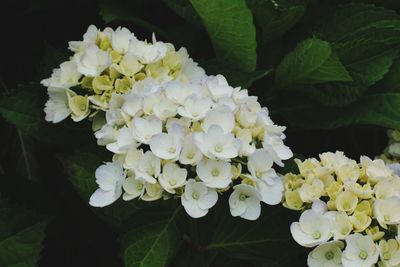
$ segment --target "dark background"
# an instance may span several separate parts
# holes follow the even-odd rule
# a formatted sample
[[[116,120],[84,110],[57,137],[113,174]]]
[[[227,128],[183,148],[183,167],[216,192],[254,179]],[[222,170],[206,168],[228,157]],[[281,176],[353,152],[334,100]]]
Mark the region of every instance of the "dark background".
[[[1,145],[0,162],[0,193],[10,199],[24,206],[38,210],[44,214],[54,214],[48,228],[39,266],[120,266],[118,238],[113,228],[100,220],[88,207],[86,200],[81,199],[71,186],[56,155],[61,148],[28,138],[24,139],[34,155],[35,177],[34,181],[27,181],[24,173],[21,168],[21,149],[20,132],[0,118]],[[3,1],[1,9],[1,68],[0,73],[1,95],[6,95],[7,91],[16,90],[18,84],[37,83],[43,78],[43,64],[42,59],[49,47],[65,50],[69,40],[80,40],[88,25],[93,24],[100,28],[105,26],[99,14],[99,6],[96,0],[69,0],[53,1],[49,0],[27,1]],[[386,130],[378,127],[362,126],[342,128],[331,131],[314,130],[300,131],[287,130],[287,143],[298,155],[315,156],[324,151],[342,150],[349,156],[357,159],[361,155],[375,156],[382,152],[387,143]],[[174,27],[185,22],[160,1],[142,1],[144,10],[150,11],[141,15],[148,21],[163,28]],[[189,52],[194,59],[198,61],[212,57],[212,49],[205,32],[194,32],[193,36],[187,35],[175,39],[164,41],[176,42],[178,46],[184,44],[186,38],[201,39],[205,45],[200,48],[189,48]],[[250,92],[259,96],[261,103],[268,92],[265,88],[269,83],[268,77],[254,83]],[[140,37],[150,37],[150,32],[132,23],[122,23]],[[286,125],[282,119],[272,117],[275,122]],[[45,99],[45,87],[41,93]],[[259,51],[259,55],[264,55],[263,51]],[[110,26],[118,26],[117,22]],[[326,4],[330,1],[320,1]],[[47,77],[51,74],[48,69]]]

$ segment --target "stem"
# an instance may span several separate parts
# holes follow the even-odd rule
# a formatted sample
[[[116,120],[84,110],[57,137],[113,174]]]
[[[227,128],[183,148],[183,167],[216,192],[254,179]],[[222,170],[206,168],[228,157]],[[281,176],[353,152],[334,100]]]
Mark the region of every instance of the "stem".
[[[191,240],[194,245],[194,246],[198,246],[199,244],[198,228],[197,221],[196,219],[190,219],[189,224],[190,222],[190,236]]]

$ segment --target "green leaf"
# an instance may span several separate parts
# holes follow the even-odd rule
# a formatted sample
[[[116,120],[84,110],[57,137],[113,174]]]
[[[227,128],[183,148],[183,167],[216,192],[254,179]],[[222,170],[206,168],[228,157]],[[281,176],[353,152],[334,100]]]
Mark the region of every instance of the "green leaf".
[[[145,29],[158,35],[168,39],[168,34],[164,30],[142,18],[141,19],[141,15],[148,14],[147,10],[143,8],[143,5],[147,3],[144,1],[133,1],[111,0],[100,0],[99,2],[100,14],[102,18],[106,23],[110,23],[118,21],[124,21],[133,23],[136,26],[141,27]]]
[[[37,266],[37,262],[39,258],[42,247],[42,243],[45,237],[44,231],[47,224],[47,220],[31,211],[12,205],[4,200],[0,199],[0,266],[5,267],[32,267]]]
[[[170,8],[177,14],[186,20],[193,25],[197,27],[201,27],[202,25],[201,20],[199,16],[194,9],[189,0],[163,0],[166,5]]]
[[[56,124],[49,123],[44,120],[45,114],[43,110],[45,102],[47,98],[45,87],[34,85],[25,85],[19,87],[6,97],[0,100],[0,114],[9,122],[13,124],[25,134],[32,136],[41,141],[51,143],[55,143],[63,145],[90,143],[94,142],[89,128],[85,128],[85,125],[74,123],[68,119],[62,123]]]
[[[181,207],[172,210],[163,208],[164,209],[157,209],[151,208],[138,213],[130,225],[129,231],[122,237],[122,257],[124,262],[124,266],[129,267],[161,267],[166,266],[169,261],[176,253],[182,239],[179,229],[175,221],[181,208]]]
[[[305,11],[305,7],[306,1],[299,0],[291,1],[277,1],[279,5],[277,6],[274,5],[273,1],[251,0],[246,1],[252,12],[255,19],[256,24],[261,28],[262,34],[262,41],[266,42],[278,39],[295,25],[302,17]]]
[[[316,38],[311,38],[301,42],[292,52],[291,52],[284,58],[277,68],[275,76],[277,84],[282,87],[297,84],[311,84],[332,81],[350,81],[352,80],[345,68],[341,63],[336,54],[332,52],[331,46],[328,42],[320,40]]]
[[[399,58],[395,60],[386,76],[384,77],[383,82],[384,86],[386,87],[388,92],[394,92],[399,93],[400,91],[400,58]]]
[[[389,69],[400,48],[400,16],[396,14],[393,10],[387,10],[383,8],[372,5],[360,3],[357,3],[340,6],[333,11],[331,17],[325,18],[320,30],[326,39],[333,43],[339,57],[355,81],[362,86],[368,87],[382,79]]]
[[[250,72],[255,70],[257,57],[256,52],[256,33],[251,12],[246,5],[245,0],[215,0],[211,1],[203,0],[189,0],[195,9],[200,16],[212,42],[217,58],[221,61],[225,62],[235,69]]]
[[[400,98],[400,94],[392,93],[381,94],[365,95],[351,105],[343,107],[326,107],[313,102],[309,99],[307,99],[300,95],[291,95],[290,100],[287,99],[288,96],[283,96],[285,105],[277,99],[270,99],[269,105],[267,105],[270,109],[271,115],[281,115],[287,120],[291,127],[327,129],[334,129],[349,125],[361,125],[365,124],[381,126],[387,128],[392,128],[396,129],[400,128]]]
[[[63,155],[60,158],[67,172],[70,181],[74,187],[82,197],[85,203],[89,203],[89,199],[98,187],[95,181],[95,170],[106,161],[109,161],[110,157],[103,148],[92,148],[88,149],[81,147],[80,149],[71,153]],[[127,219],[141,209],[155,205],[154,203],[138,200],[124,201],[121,199],[116,202],[104,208],[94,208],[95,212],[106,221],[116,225],[120,225]]]
[[[215,231],[212,242],[206,247],[211,250],[216,250],[234,258],[260,260],[271,264],[267,266],[295,266],[298,255],[303,254],[303,249],[292,240],[290,233],[290,224],[298,219],[298,213],[284,209],[282,206],[274,207],[269,206],[268,209],[263,209],[261,217],[255,221],[249,221],[226,214],[219,219],[219,223]]]
[[[200,64],[206,71],[208,75],[215,75],[220,74],[224,75],[230,85],[235,87],[240,86],[243,88],[248,88],[256,81],[272,73],[272,69],[266,70],[257,70],[252,72],[248,72],[238,71],[230,68],[217,60],[213,59],[211,60],[205,61]]]

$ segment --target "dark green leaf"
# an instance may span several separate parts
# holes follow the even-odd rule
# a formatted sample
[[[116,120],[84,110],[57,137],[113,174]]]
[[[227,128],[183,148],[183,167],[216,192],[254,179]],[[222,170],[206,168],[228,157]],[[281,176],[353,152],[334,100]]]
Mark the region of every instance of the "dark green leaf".
[[[292,95],[290,100],[287,99],[288,96],[284,96],[286,106],[283,106],[278,99],[271,99],[269,107],[272,115],[281,115],[290,123],[291,127],[329,129],[334,129],[349,125],[353,125],[368,124],[397,129],[400,128],[400,109],[398,108],[400,104],[400,94],[392,93],[383,94],[365,95],[351,105],[344,107],[327,107],[314,103],[310,100],[298,95]]]
[[[182,238],[177,225],[175,221],[181,208],[180,207],[172,210],[168,209],[159,209],[151,208],[136,214],[135,219],[131,224],[128,232],[122,237],[122,258],[126,267],[161,267],[166,266],[169,261],[176,253]]]
[[[400,92],[400,59],[396,59],[398,60],[395,60],[386,76],[384,78],[383,83],[385,87],[386,87],[388,92],[396,92],[396,93]]]
[[[240,86],[243,88],[249,88],[252,84],[254,82],[270,74],[273,70],[257,70],[252,72],[248,72],[238,71],[230,68],[217,60],[207,60],[209,61],[202,62],[201,65],[206,71],[208,75],[214,75],[221,74],[225,76],[230,85],[235,87]]]
[[[245,0],[215,0],[211,1],[201,0],[190,0],[195,9],[200,16],[213,44],[214,49],[218,59],[227,63],[234,69],[250,72],[255,70],[257,58],[256,51],[256,33],[251,12],[246,5]]]
[[[219,219],[219,223],[214,235],[212,242],[208,245],[208,249],[214,249],[224,253],[229,256],[234,258],[260,260],[271,264],[267,266],[295,266],[297,257],[302,254],[303,250],[300,246],[293,241],[290,234],[290,223],[298,219],[298,213],[287,210],[280,206],[276,207],[270,207],[263,209],[261,217],[255,221],[247,221],[243,219],[232,217],[229,213]],[[283,255],[282,251],[286,252]]]
[[[141,7],[144,1],[134,1],[130,2],[128,1],[104,0],[100,0],[99,3],[100,10],[100,14],[103,20],[107,23],[118,21],[125,21],[133,23],[136,26],[141,27],[145,29],[158,35],[168,39],[168,36],[164,30],[157,26],[151,23],[146,20],[142,19],[140,15],[147,14]]]
[[[43,86],[29,85],[25,85],[19,87],[6,97],[0,100],[0,114],[9,122],[13,124],[25,134],[32,136],[41,141],[66,145],[73,143],[75,145],[85,143],[92,143],[94,142],[89,128],[81,127],[83,123],[80,124],[74,123],[68,119],[62,123],[56,124],[49,123],[44,120],[45,114],[43,110],[46,99],[46,90]]]
[[[201,27],[202,26],[200,17],[199,16],[194,9],[189,0],[163,0],[173,11],[186,20],[192,24],[197,27]]]
[[[361,86],[368,87],[381,80],[388,71],[400,47],[400,16],[393,11],[367,4],[357,3],[340,6],[334,11],[330,17],[324,19],[324,23],[320,30],[325,37],[333,43],[339,57],[355,81]]]
[[[44,230],[47,224],[47,220],[31,211],[29,211],[13,205],[4,200],[0,199],[0,266],[5,267],[23,267],[32,267],[37,266],[37,262],[39,258],[42,247],[42,242],[45,236]]]
[[[61,159],[66,169],[70,181],[86,203],[88,203],[90,197],[98,187],[95,181],[95,171],[104,161],[108,161],[110,156],[105,151],[105,149],[101,148],[88,150],[84,148],[80,148],[80,150],[63,156]],[[120,200],[104,208],[96,208],[95,210],[97,214],[105,220],[114,224],[119,225],[122,223],[133,214],[144,207],[148,207],[155,204],[139,200],[133,200],[126,202],[121,199]]]
[[[305,11],[305,7],[306,1],[299,0],[291,1],[277,1],[279,5],[277,6],[274,5],[273,1],[253,0],[248,0],[246,1],[252,12],[254,16],[257,25],[261,28],[262,34],[262,41],[265,42],[278,39],[289,30],[300,20],[303,15]]]
[[[332,50],[329,43],[315,38],[311,38],[302,42],[291,52],[284,58],[277,68],[275,77],[278,85],[282,87],[297,84],[311,84],[330,81],[351,81],[351,78],[345,68]]]

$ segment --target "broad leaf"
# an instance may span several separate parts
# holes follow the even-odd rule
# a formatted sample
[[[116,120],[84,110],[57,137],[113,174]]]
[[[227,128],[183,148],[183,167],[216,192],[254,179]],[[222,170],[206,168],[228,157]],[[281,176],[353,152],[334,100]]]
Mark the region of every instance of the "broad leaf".
[[[224,75],[227,80],[232,87],[240,86],[243,88],[248,88],[256,81],[272,73],[272,70],[257,70],[252,72],[248,72],[238,71],[230,68],[217,60],[210,60],[203,62],[201,62],[201,66],[205,69],[208,75],[215,75],[220,74]]]
[[[254,16],[257,26],[261,27],[262,35],[262,41],[265,42],[275,40],[279,38],[294,26],[302,17],[305,11],[306,1],[301,0],[287,1],[279,1],[277,6],[274,5],[273,1],[253,0],[248,0],[246,1],[252,12]]]
[[[396,59],[398,60],[395,60],[386,76],[384,77],[383,82],[384,85],[387,89],[388,90],[386,91],[399,93],[400,91],[400,59]]]
[[[297,84],[311,84],[332,81],[350,81],[352,80],[347,71],[331,48],[330,43],[315,38],[311,38],[302,42],[291,52],[284,58],[277,68],[276,73],[276,81],[279,86],[284,87]]]
[[[44,231],[47,224],[47,220],[31,211],[12,205],[4,200],[0,199],[0,266],[5,267],[18,267],[16,266],[32,267],[37,266],[37,262],[39,258],[42,247],[42,243],[45,237]]]
[[[216,55],[218,59],[227,63],[236,69],[249,72],[255,70],[257,57],[256,52],[256,33],[251,12],[246,5],[245,0],[215,0],[211,1],[203,0],[189,0],[195,9],[200,16],[212,42]]]
[[[78,151],[62,156],[61,159],[66,169],[70,181],[82,197],[84,202],[88,203],[90,197],[98,187],[95,181],[95,170],[105,161],[109,161],[111,156],[104,152],[106,150],[100,148],[88,150],[81,147]],[[121,199],[120,200],[104,208],[95,208],[95,212],[106,221],[118,225],[122,223],[133,214],[144,207],[148,207],[155,204],[138,200],[133,200],[126,202]]]
[[[323,26],[320,30],[325,37],[333,43],[336,50],[343,63],[348,69],[355,80],[362,85],[369,86],[382,79],[385,73],[387,73],[400,47],[400,16],[393,11],[370,5],[359,3],[357,4],[350,4],[338,7],[332,14],[331,17],[325,18]]]
[[[122,238],[122,258],[126,267],[161,267],[166,266],[169,261],[176,253],[182,239],[179,229],[175,221],[181,208],[169,209],[160,209],[150,208],[137,214],[130,224],[129,230]]]
[[[219,223],[214,235],[212,242],[207,247],[208,249],[220,251],[231,257],[245,259],[260,260],[271,264],[267,266],[285,266],[290,263],[296,262],[296,258],[303,253],[303,249],[292,240],[290,233],[290,224],[298,219],[298,213],[287,210],[280,206],[276,207],[270,207],[263,209],[261,217],[255,221],[247,221],[243,219],[233,217],[227,213],[219,219]]]
[[[164,30],[157,26],[151,23],[147,20],[141,17],[144,15],[150,15],[144,7],[143,7],[146,3],[146,1],[133,1],[111,0],[100,0],[99,3],[100,10],[100,14],[103,20],[107,23],[111,23],[117,21],[125,21],[133,23],[136,26],[141,27],[147,30],[165,38],[168,38],[168,34]],[[151,2],[154,4],[154,1]]]
[[[268,106],[272,115],[281,115],[287,120],[291,127],[329,129],[333,129],[349,125],[356,125],[365,124],[376,125],[388,128],[392,128],[396,129],[400,128],[400,98],[400,94],[392,93],[381,94],[365,95],[351,105],[343,107],[326,107],[313,102],[309,99],[304,98],[300,95],[291,95],[289,100],[287,95],[283,96],[286,107],[277,98],[271,99]]]
[[[90,129],[83,127],[82,123],[75,123],[68,119],[63,122],[58,124],[54,124],[44,121],[45,114],[43,110],[44,108],[45,100],[47,97],[45,88],[41,86],[31,85],[26,85],[19,87],[0,101],[0,114],[9,122],[13,124],[25,134],[32,136],[41,141],[65,145],[72,144],[93,143],[93,139],[91,135]]]
[[[163,0],[165,4],[169,7],[177,14],[189,22],[193,25],[197,27],[201,27],[202,26],[200,17],[199,16],[194,9],[189,0]]]

